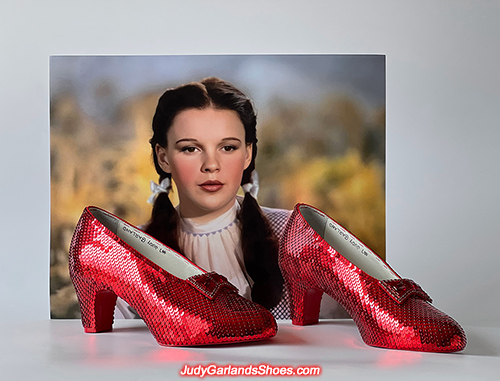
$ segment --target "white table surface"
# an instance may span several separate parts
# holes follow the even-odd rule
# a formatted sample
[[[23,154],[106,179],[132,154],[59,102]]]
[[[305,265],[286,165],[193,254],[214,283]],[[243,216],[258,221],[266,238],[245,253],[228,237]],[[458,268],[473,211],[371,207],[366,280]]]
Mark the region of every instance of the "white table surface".
[[[2,380],[166,380],[182,377],[178,374],[185,365],[254,365],[267,364],[271,366],[289,365],[295,367],[302,365],[319,365],[322,369],[321,375],[309,379],[351,380],[363,378],[367,380],[500,380],[500,328],[464,327],[468,337],[468,346],[463,352],[452,354],[425,353],[372,348],[363,343],[355,325],[351,320],[323,320],[317,325],[302,327],[294,326],[288,321],[279,321],[279,332],[275,338],[262,342],[200,347],[160,347],[141,320],[116,320],[113,332],[94,334],[85,334],[79,320],[46,320],[33,322],[4,323],[0,337],[0,368]],[[289,379],[289,377],[271,377],[257,379]],[[237,376],[242,379],[255,377]],[[221,377],[211,376],[208,380]]]

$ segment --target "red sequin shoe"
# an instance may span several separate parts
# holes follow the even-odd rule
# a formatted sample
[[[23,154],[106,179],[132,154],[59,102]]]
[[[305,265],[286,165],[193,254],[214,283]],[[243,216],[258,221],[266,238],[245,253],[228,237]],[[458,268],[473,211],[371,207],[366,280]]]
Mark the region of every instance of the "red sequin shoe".
[[[101,209],[94,207],[87,207],[80,218],[71,243],[69,258],[69,270],[79,301],[83,325],[86,332],[99,332],[112,330],[114,308],[117,295],[129,303],[143,319],[160,345],[177,346],[188,346],[253,341],[273,337],[277,331],[277,325],[272,315],[265,308],[238,295],[237,289],[222,276],[213,272],[208,273],[195,265],[184,257],[128,223]]]
[[[402,278],[384,261],[347,230],[319,210],[304,204],[297,204],[285,228],[280,247],[279,263],[290,295],[292,323],[296,325],[317,324],[322,294],[325,292],[339,302],[353,318],[365,343],[372,346],[396,349],[435,352],[452,352],[464,349],[466,342],[465,332],[456,321],[431,305],[431,298],[412,280]]]

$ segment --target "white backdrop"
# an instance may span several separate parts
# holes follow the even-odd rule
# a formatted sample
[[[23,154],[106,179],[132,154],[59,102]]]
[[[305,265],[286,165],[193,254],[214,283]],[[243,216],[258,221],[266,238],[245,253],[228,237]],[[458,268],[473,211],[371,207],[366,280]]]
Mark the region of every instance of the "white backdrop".
[[[390,265],[403,276],[413,278],[434,298],[435,305],[449,313],[464,325],[500,326],[500,298],[498,293],[500,232],[498,190],[500,183],[499,155],[500,129],[500,75],[497,68],[500,57],[500,2],[451,0],[401,1],[234,1],[137,1],[127,0],[70,2],[54,0],[50,1],[2,1],[0,5],[0,155],[1,159],[0,220],[0,321],[49,319],[49,221],[50,217],[48,64],[50,54],[141,54],[378,53],[387,55],[387,254]]]

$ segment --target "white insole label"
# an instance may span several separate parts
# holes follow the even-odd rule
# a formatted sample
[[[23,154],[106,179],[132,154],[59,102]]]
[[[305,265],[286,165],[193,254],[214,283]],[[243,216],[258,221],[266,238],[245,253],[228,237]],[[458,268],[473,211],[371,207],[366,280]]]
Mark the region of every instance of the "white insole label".
[[[147,256],[151,255],[149,250],[151,249],[161,254],[166,254],[167,252],[166,247],[162,245],[158,244],[158,242],[139,230],[134,228],[119,221],[118,227],[119,231],[118,236],[141,253]],[[140,250],[137,246],[139,242],[142,243]],[[148,250],[148,255],[143,251]]]
[[[374,252],[365,246],[358,240],[352,236],[346,231],[341,227],[337,225],[332,222],[329,222],[328,225],[330,228],[346,241],[354,248],[359,252],[363,254],[364,256],[375,255]],[[378,260],[378,256],[376,256],[377,258]]]

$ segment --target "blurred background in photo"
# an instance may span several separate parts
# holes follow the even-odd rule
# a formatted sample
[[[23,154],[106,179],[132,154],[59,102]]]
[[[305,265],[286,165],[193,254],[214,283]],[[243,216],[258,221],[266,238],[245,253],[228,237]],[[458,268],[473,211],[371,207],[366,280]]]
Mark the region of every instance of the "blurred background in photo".
[[[136,225],[144,224],[149,218],[152,206],[146,202],[150,193],[150,181],[158,181],[152,162],[150,145],[151,123],[158,99],[167,88],[213,76],[229,81],[252,99],[257,111],[258,150],[257,163],[260,180],[259,204],[263,206],[290,209],[298,202],[308,203],[322,210],[343,225],[385,259],[385,55],[262,55],[196,56],[53,56],[50,60],[51,192],[51,226],[50,297],[52,318],[79,318],[79,308],[68,271],[68,250],[73,231],[84,207],[90,205],[99,206]],[[175,190],[171,195],[175,206],[176,196]]]

